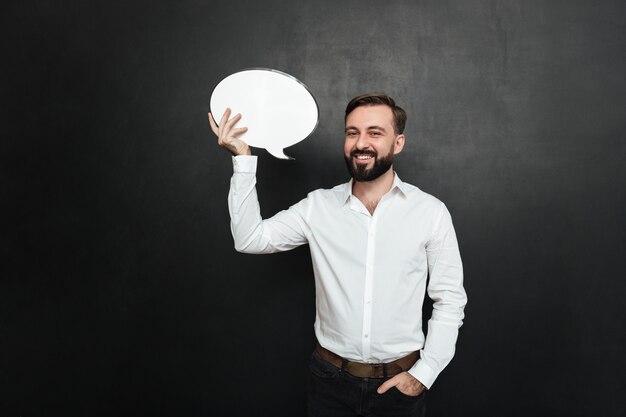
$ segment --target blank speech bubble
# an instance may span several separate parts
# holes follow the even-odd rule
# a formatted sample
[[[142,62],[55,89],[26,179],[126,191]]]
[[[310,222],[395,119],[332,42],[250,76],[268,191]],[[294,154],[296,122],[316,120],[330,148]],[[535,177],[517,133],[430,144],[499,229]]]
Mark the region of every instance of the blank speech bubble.
[[[251,146],[265,149],[274,156],[281,159],[294,159],[285,155],[283,149],[299,142],[311,135],[317,126],[319,111],[317,104],[313,96],[304,84],[291,75],[273,69],[255,68],[240,71],[225,78],[215,87],[210,100],[211,113],[218,122],[227,108],[231,108],[233,115],[241,112],[242,118],[237,124],[249,128],[240,138]]]

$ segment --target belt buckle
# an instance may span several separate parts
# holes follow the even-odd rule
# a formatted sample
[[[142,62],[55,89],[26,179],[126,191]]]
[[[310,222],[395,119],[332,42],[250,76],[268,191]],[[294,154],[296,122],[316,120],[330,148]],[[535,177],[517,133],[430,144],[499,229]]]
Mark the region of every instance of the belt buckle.
[[[350,361],[346,365],[345,370],[353,376],[361,378],[384,378],[387,373],[385,364],[370,364]],[[382,372],[378,371],[382,369]]]

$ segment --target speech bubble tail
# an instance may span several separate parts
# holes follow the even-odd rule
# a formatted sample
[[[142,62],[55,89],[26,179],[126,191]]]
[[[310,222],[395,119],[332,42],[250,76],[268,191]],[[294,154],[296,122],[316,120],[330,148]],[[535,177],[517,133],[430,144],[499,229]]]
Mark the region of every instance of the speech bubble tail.
[[[294,160],[295,158],[290,157],[284,154],[284,153],[283,149],[267,149],[268,152],[275,157],[279,159],[290,160]]]

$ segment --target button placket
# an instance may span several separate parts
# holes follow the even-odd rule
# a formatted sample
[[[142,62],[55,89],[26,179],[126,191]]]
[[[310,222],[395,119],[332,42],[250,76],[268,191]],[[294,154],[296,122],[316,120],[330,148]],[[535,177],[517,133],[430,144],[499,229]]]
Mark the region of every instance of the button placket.
[[[365,361],[369,361],[371,357],[371,338],[372,312],[373,283],[374,277],[375,241],[376,232],[377,216],[375,215],[368,219],[368,231],[364,289],[363,310],[362,346],[363,357]]]

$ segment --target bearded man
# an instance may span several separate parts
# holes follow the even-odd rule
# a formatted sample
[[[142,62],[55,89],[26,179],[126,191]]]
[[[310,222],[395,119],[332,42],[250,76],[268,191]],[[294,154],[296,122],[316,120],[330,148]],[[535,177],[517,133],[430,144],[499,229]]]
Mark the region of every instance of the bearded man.
[[[449,212],[441,201],[400,179],[393,169],[393,158],[402,152],[405,142],[406,112],[389,96],[382,94],[365,94],[352,99],[346,107],[344,155],[352,180],[333,188],[313,191],[302,201],[268,219],[261,218],[255,186],[257,159],[240,137],[247,129],[235,127],[242,115],[230,116],[230,110],[226,111],[218,126],[209,113],[209,122],[218,139],[218,144],[232,153],[234,170],[228,199],[235,247],[239,252],[260,254],[289,250],[309,243],[316,286],[316,316],[314,326],[317,342],[311,357],[308,393],[308,413],[312,417],[375,416],[425,416],[425,393],[452,358],[467,299],[463,286],[462,264],[455,233]],[[433,302],[432,315],[428,322],[427,338],[422,329],[422,307],[426,291]]]

